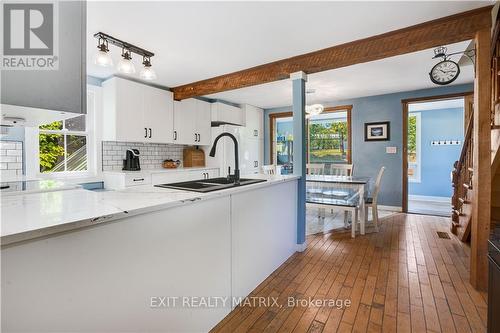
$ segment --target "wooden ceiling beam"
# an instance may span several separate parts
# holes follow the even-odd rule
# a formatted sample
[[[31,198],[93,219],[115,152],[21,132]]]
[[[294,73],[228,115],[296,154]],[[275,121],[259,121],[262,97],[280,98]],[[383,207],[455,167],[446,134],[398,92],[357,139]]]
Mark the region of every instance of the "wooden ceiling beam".
[[[405,28],[339,45],[243,70],[188,84],[172,88],[175,100],[179,100],[262,84],[289,78],[290,73],[301,71],[310,74],[399,55],[418,51],[474,38],[477,31],[491,26],[491,5],[477,9],[441,18]]]

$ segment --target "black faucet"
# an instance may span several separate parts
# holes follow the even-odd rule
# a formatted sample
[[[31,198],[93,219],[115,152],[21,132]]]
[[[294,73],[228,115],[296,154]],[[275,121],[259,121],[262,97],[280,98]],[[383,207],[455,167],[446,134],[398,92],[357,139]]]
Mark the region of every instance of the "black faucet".
[[[216,153],[216,147],[218,142],[221,137],[226,136],[230,137],[233,141],[234,142],[235,160],[235,167],[234,174],[232,177],[230,173],[230,169],[229,167],[228,174],[228,179],[233,179],[235,184],[239,184],[240,182],[240,177],[238,147],[238,143],[236,137],[232,134],[227,132],[223,132],[215,138],[213,145],[209,154],[209,156],[214,157]]]

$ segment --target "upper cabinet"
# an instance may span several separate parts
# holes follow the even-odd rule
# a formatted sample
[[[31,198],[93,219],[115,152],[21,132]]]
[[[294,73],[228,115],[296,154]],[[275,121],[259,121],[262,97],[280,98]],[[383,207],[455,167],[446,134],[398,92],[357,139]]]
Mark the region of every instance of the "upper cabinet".
[[[58,52],[57,70],[2,70],[1,81],[2,90],[1,103],[20,106],[76,113],[86,113],[86,39],[87,35],[86,26],[86,1],[57,1],[54,14],[58,15],[58,25],[53,26],[58,29],[58,38],[54,40],[54,50]]]
[[[243,109],[234,106],[219,102],[211,103],[211,121],[216,124],[229,124],[236,125],[245,126],[245,113]]]
[[[115,77],[103,82],[103,140],[110,141],[144,142],[159,143],[170,143],[174,142],[174,138],[173,125],[174,121],[173,114],[173,94],[168,91],[156,88],[121,78]]]
[[[263,131],[264,125],[264,117],[263,110],[257,107],[250,105],[246,104],[242,107],[245,112],[246,119],[245,132],[246,137],[250,138],[259,139],[264,139],[264,135]]]
[[[210,103],[193,98],[174,102],[174,130],[173,135],[174,139],[174,143],[192,145],[211,145],[211,114]]]

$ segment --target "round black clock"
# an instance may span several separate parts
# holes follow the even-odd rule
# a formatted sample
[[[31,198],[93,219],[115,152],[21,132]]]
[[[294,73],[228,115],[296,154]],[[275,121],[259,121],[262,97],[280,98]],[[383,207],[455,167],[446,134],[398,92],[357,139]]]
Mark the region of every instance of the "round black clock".
[[[459,75],[460,71],[460,67],[456,62],[449,60],[443,60],[435,65],[431,70],[429,74],[431,81],[436,84],[441,85],[445,85],[450,83],[457,79]]]

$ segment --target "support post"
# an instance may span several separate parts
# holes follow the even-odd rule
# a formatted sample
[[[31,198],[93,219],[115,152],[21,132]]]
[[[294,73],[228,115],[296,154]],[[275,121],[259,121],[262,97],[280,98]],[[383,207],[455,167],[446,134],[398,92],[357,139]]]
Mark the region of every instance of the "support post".
[[[299,251],[305,250],[306,245],[305,241],[306,227],[306,135],[305,112],[305,84],[307,77],[304,72],[297,72],[290,75],[292,81],[293,97],[293,174],[300,176],[298,183],[297,216],[297,242]]]
[[[473,190],[472,209],[470,281],[473,287],[479,290],[486,290],[488,277],[487,243],[489,235],[491,210],[491,157],[490,98],[491,93],[490,68],[490,58],[491,36],[490,27],[478,30],[475,37],[476,59],[476,73],[474,83],[474,106],[473,119],[474,123],[473,134]]]

